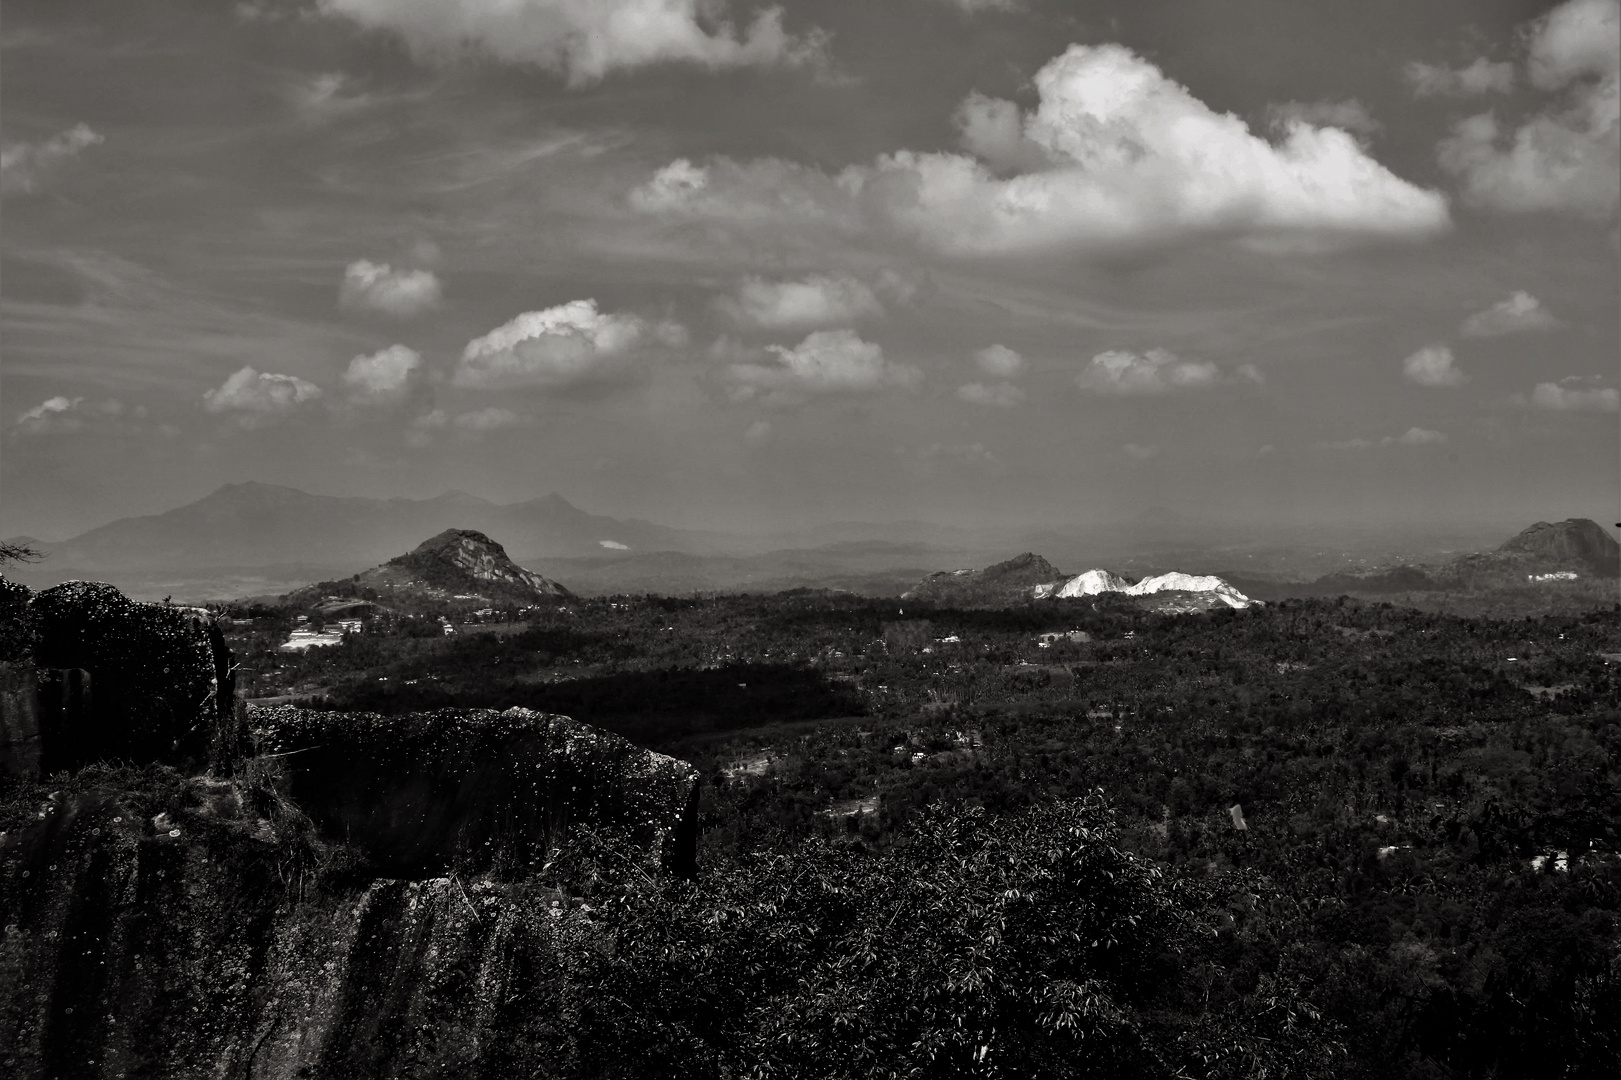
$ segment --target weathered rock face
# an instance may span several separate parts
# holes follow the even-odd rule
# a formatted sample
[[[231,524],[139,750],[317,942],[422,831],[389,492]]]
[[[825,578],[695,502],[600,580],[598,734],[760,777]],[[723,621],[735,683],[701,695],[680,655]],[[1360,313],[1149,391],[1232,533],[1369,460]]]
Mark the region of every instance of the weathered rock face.
[[[683,877],[695,869],[697,770],[685,762],[637,747],[623,738],[564,717],[525,710],[448,710],[392,716],[254,707],[248,711],[262,751],[278,753],[289,797],[311,816],[325,836],[355,845],[379,874],[423,878],[448,871],[514,878],[538,868],[556,837],[569,826],[609,827],[653,862]]]
[[[73,581],[32,596],[7,582],[0,627],[6,648],[0,769],[17,776],[77,769],[94,760],[158,761],[225,768],[242,751],[240,718],[236,712],[230,654],[218,629],[182,610],[130,601],[110,585]],[[30,665],[38,685],[32,701],[27,692]]]
[[[304,896],[311,864],[287,828],[257,814],[242,784],[173,778],[168,791],[95,790],[41,800],[32,826],[0,837],[0,1064],[8,1077],[305,1077],[502,1075],[500,1068],[476,1068],[498,1031],[495,1007],[513,985],[515,911],[501,888],[484,883],[387,881]]]

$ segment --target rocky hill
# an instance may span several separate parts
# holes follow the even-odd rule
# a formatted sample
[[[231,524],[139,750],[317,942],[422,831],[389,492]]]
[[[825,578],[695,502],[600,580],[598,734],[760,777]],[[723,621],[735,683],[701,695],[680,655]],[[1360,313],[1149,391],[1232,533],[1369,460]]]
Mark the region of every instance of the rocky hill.
[[[934,573],[900,597],[963,605],[1006,604],[1030,600],[1036,587],[1062,577],[1061,573],[1041,556],[1027,552],[980,570],[966,569]]]
[[[288,594],[283,602],[294,604],[313,604],[333,593],[372,600],[387,606],[439,605],[458,602],[486,606],[528,606],[573,595],[564,586],[514,564],[501,545],[479,531],[450,528],[430,538],[411,551],[341,582],[322,582]]]
[[[1550,564],[1556,569],[1586,570],[1601,576],[1621,576],[1621,545],[1597,523],[1589,519],[1568,519],[1559,523],[1537,522],[1502,545],[1495,554],[1501,557]]]

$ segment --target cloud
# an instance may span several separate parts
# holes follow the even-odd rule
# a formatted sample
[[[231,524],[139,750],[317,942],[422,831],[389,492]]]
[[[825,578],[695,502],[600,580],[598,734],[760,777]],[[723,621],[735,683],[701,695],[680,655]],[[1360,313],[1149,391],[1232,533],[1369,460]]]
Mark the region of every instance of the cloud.
[[[1356,452],[1401,446],[1426,446],[1444,444],[1448,439],[1442,432],[1416,427],[1412,427],[1400,436],[1386,436],[1376,441],[1363,438],[1316,443],[1314,448],[1335,451],[1351,451]]]
[[[522,422],[521,417],[513,411],[499,407],[492,406],[459,414],[450,423],[459,430],[481,433],[518,425]]]
[[[897,151],[833,175],[773,159],[741,164],[720,158],[704,166],[674,161],[631,194],[631,205],[644,212],[744,225],[832,229],[857,234],[884,227],[947,255],[976,256],[1048,252],[1106,252],[1220,236],[1238,237],[1272,249],[1314,248],[1353,238],[1413,239],[1435,235],[1450,226],[1445,197],[1401,180],[1367,155],[1352,134],[1290,118],[1276,144],[1252,133],[1238,117],[1216,112],[1125,47],[1073,45],[1034,76],[1041,103],[1026,115],[1011,103],[971,94],[957,115],[967,153]]]
[[[884,309],[872,289],[856,278],[843,274],[813,275],[802,281],[770,282],[758,277],[747,277],[738,287],[735,294],[718,298],[716,306],[739,325],[765,329],[807,329],[845,324],[867,317],[884,315]]]
[[[1381,440],[1382,445],[1393,445],[1416,446],[1437,445],[1445,443],[1447,439],[1445,435],[1437,431],[1416,427],[1412,427],[1399,437],[1386,437]]]
[[[724,19],[726,0],[318,0],[323,13],[344,18],[364,27],[396,34],[422,59],[449,59],[461,54],[481,54],[505,63],[532,66],[561,75],[574,87],[594,82],[610,74],[664,63],[685,63],[712,70],[745,67],[789,67],[825,64],[827,36],[815,30],[798,37],[786,32],[780,7],[762,8],[743,29]]]
[[[1159,455],[1161,449],[1156,445],[1144,445],[1128,442],[1121,447],[1124,453],[1135,460],[1144,461],[1153,459]]]
[[[1258,366],[1252,363],[1244,363],[1234,369],[1234,376],[1244,382],[1259,386],[1266,383],[1265,375]]]
[[[319,386],[296,376],[258,371],[250,366],[244,366],[225,381],[219,388],[204,393],[204,409],[210,413],[234,416],[244,427],[257,427],[293,413],[301,407],[320,398],[323,392]]]
[[[1439,344],[1423,347],[1403,360],[1403,373],[1406,380],[1420,386],[1432,388],[1455,388],[1463,385],[1467,377],[1456,364],[1454,355],[1449,347]]]
[[[1514,66],[1508,62],[1492,62],[1481,56],[1465,67],[1458,69],[1417,61],[1410,62],[1404,69],[1404,76],[1416,95],[1420,97],[1446,96],[1451,97],[1469,97],[1492,93],[1505,93],[1512,89],[1514,81]]]
[[[970,404],[1008,408],[1015,407],[1025,400],[1025,391],[1019,387],[1007,382],[1003,382],[989,385],[976,382],[959,386],[954,394],[957,398]]]
[[[75,158],[88,147],[103,142],[104,138],[84,123],[80,123],[37,144],[17,143],[0,148],[0,192],[26,194],[36,192],[59,167]]]
[[[768,346],[768,350],[776,355],[776,363],[733,363],[726,373],[732,385],[730,393],[734,401],[747,401],[760,397],[769,403],[791,404],[806,394],[828,394],[868,392],[889,388],[915,389],[922,381],[922,372],[913,366],[888,362],[880,345],[864,341],[851,329],[813,331],[796,347]]]
[[[773,433],[773,427],[770,422],[762,419],[752,422],[744,432],[744,442],[751,447],[759,447],[769,443]]]
[[[403,404],[411,397],[419,382],[423,361],[419,353],[403,345],[396,344],[372,354],[355,356],[342,376],[351,400],[357,404],[374,407],[389,407]]]
[[[1538,407],[1556,411],[1613,413],[1621,410],[1621,392],[1615,388],[1592,385],[1584,385],[1592,381],[1573,377],[1568,377],[1557,382],[1540,383],[1535,387],[1531,396],[1531,402]]]
[[[1002,378],[1010,378],[1020,373],[1026,365],[1025,359],[1018,353],[1012,349],[999,344],[994,344],[975,353],[975,361],[980,370],[990,375]]]
[[[1267,118],[1273,127],[1285,131],[1295,122],[1316,126],[1336,128],[1366,137],[1376,134],[1384,128],[1357,98],[1340,101],[1326,100],[1308,103],[1292,101],[1267,107]]]
[[[686,330],[677,323],[652,324],[633,313],[599,313],[594,299],[585,299],[542,310],[523,313],[507,323],[468,343],[452,377],[453,384],[482,390],[528,386],[555,388],[597,381],[612,375],[624,361],[656,343],[674,347],[686,343]]]
[[[352,263],[346,268],[339,296],[341,308],[354,311],[376,311],[399,318],[409,318],[436,306],[441,301],[441,285],[436,275],[429,270],[396,270],[386,263],[378,264],[363,259]]]
[[[1479,207],[1506,212],[1564,212],[1598,218],[1614,215],[1621,200],[1621,52],[1614,45],[1621,28],[1621,0],[1571,0],[1529,25],[1526,68],[1530,81],[1538,90],[1563,93],[1561,99],[1512,130],[1505,130],[1492,112],[1479,114],[1460,121],[1436,151],[1442,167],[1459,178],[1465,199]]]
[[[978,14],[986,12],[1009,12],[1021,10],[1024,6],[1024,0],[940,0],[956,7],[968,14]]]
[[[1489,309],[1469,315],[1460,325],[1460,333],[1467,337],[1489,337],[1550,329],[1559,325],[1558,321],[1537,298],[1522,290],[1517,290],[1508,298],[1493,305]]]
[[[1174,391],[1209,388],[1219,380],[1219,370],[1215,364],[1207,361],[1185,361],[1164,349],[1152,349],[1141,355],[1125,350],[1112,350],[1095,355],[1075,381],[1083,391],[1114,396],[1155,395]]]
[[[143,434],[155,430],[163,435],[173,437],[179,433],[179,429],[167,424],[151,425],[148,421],[148,410],[142,405],[129,406],[116,398],[93,402],[77,396],[73,397],[59,395],[49,398],[18,416],[12,431],[13,437],[51,436],[83,433],[129,435]]]

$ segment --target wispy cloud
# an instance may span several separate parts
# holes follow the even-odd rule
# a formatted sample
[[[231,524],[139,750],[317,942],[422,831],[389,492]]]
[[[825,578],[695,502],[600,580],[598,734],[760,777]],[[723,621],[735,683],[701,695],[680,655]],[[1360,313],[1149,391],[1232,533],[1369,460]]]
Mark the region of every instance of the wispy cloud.
[[[712,70],[743,67],[794,67],[826,64],[826,35],[814,30],[795,35],[786,30],[781,8],[760,9],[743,28],[723,18],[726,3],[701,0],[322,0],[323,13],[399,36],[420,58],[447,61],[468,53],[558,73],[576,86],[595,82],[613,73],[659,64],[682,63]]]
[[[1460,333],[1467,337],[1492,337],[1518,333],[1546,330],[1559,326],[1559,322],[1537,298],[1522,290],[1516,290],[1510,297],[1464,319],[1459,328]]]
[[[1111,396],[1159,395],[1179,391],[1206,389],[1215,385],[1220,375],[1218,367],[1210,361],[1187,361],[1164,349],[1151,349],[1142,354],[1124,350],[1111,350],[1096,355],[1076,378],[1077,386],[1084,391]]]
[[[776,281],[750,276],[740,283],[734,293],[718,298],[715,305],[736,324],[759,329],[794,329],[803,330],[844,325],[866,318],[882,316],[885,310],[872,289],[860,280],[847,274],[815,274],[802,280]]]
[[[81,154],[87,148],[103,142],[104,138],[84,123],[80,123],[39,143],[13,143],[0,148],[0,192],[12,194],[29,194],[39,191],[58,169]]]

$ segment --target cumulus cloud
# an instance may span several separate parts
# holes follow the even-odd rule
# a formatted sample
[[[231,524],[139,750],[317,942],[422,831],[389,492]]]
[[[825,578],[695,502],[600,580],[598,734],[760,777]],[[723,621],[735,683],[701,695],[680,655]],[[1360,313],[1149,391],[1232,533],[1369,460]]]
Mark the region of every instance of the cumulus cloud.
[[[1267,116],[1273,127],[1287,131],[1292,123],[1303,123],[1314,126],[1335,128],[1367,137],[1378,133],[1383,127],[1357,98],[1340,101],[1328,100],[1306,103],[1293,101],[1268,107]]]
[[[1543,409],[1567,412],[1590,412],[1613,413],[1621,410],[1621,392],[1615,388],[1593,385],[1592,381],[1575,377],[1568,377],[1557,382],[1543,382],[1535,387],[1531,396],[1531,403]]]
[[[409,318],[437,305],[441,298],[441,285],[436,275],[427,269],[395,269],[386,263],[374,263],[363,259],[352,263],[346,268],[339,296],[341,306],[346,310],[379,312],[400,318]]]
[[[536,67],[563,76],[572,85],[586,85],[613,73],[664,63],[685,63],[713,70],[743,67],[788,67],[825,63],[826,34],[814,31],[796,37],[785,30],[781,8],[763,8],[743,27],[725,19],[726,0],[319,0],[321,11],[353,21],[362,27],[396,34],[423,59],[444,59],[467,53],[485,55],[502,62]]]
[[[1403,373],[1406,380],[1420,386],[1431,388],[1456,388],[1463,384],[1467,377],[1457,365],[1454,355],[1448,346],[1437,344],[1423,347],[1403,360]]]
[[[653,324],[634,314],[599,312],[594,299],[585,299],[542,310],[523,313],[507,323],[468,343],[452,377],[453,384],[482,390],[526,386],[555,388],[595,381],[612,375],[624,361],[656,343],[676,347],[686,342],[685,328],[670,322]]]
[[[745,278],[734,294],[719,298],[716,303],[720,310],[739,325],[763,329],[809,329],[850,323],[863,318],[884,315],[884,309],[873,290],[860,280],[845,274],[818,274],[801,281],[772,282],[758,277]]]
[[[1122,350],[1111,350],[1096,355],[1077,377],[1076,383],[1084,391],[1115,396],[1152,395],[1175,391],[1209,388],[1219,380],[1219,370],[1215,364],[1207,361],[1185,361],[1165,349],[1152,349],[1143,354]]]
[[[989,384],[976,382],[959,386],[955,392],[958,399],[971,404],[1007,408],[1015,407],[1025,400],[1025,391],[1012,383],[1004,382]]]
[[[975,361],[980,370],[990,375],[1002,378],[1010,378],[1022,372],[1025,366],[1025,359],[1015,350],[999,344],[994,344],[975,353]]]
[[[65,163],[75,158],[86,148],[103,142],[104,138],[84,123],[80,123],[37,144],[17,143],[0,148],[0,193],[34,193]]]
[[[423,361],[419,353],[403,345],[396,344],[372,354],[353,357],[344,373],[343,381],[353,402],[371,407],[389,407],[401,405],[410,398],[419,382]]]
[[[209,413],[234,416],[243,426],[254,427],[291,414],[303,406],[319,399],[323,393],[320,387],[297,376],[259,371],[250,366],[245,366],[229,377],[220,387],[204,393],[204,409]]]
[[[1491,93],[1505,93],[1512,89],[1514,81],[1514,67],[1510,62],[1492,62],[1481,56],[1465,67],[1457,69],[1418,61],[1410,62],[1404,69],[1405,78],[1415,94],[1420,97],[1446,96],[1451,97],[1471,97]]]
[[[1347,440],[1320,442],[1314,445],[1318,449],[1337,451],[1363,451],[1401,446],[1419,446],[1440,445],[1448,440],[1442,432],[1416,427],[1412,427],[1400,436],[1386,436],[1376,441],[1364,438],[1355,438]]]
[[[1506,212],[1563,211],[1597,218],[1613,215],[1621,199],[1621,51],[1614,45],[1621,30],[1621,0],[1570,0],[1529,25],[1526,70],[1531,83],[1540,90],[1561,95],[1555,102],[1515,128],[1505,128],[1490,111],[1461,120],[1437,149],[1441,166],[1458,177],[1466,199],[1479,206]]]
[[[1522,290],[1517,290],[1508,298],[1493,305],[1489,309],[1469,315],[1460,325],[1460,332],[1466,337],[1489,337],[1549,329],[1558,326],[1559,322],[1537,298]]]
[[[646,212],[723,222],[836,228],[852,232],[880,224],[942,253],[967,256],[1054,251],[1103,252],[1210,236],[1236,236],[1270,248],[1310,248],[1349,238],[1418,238],[1436,234],[1450,226],[1445,198],[1400,179],[1370,157],[1351,133],[1291,118],[1271,143],[1234,116],[1215,112],[1148,62],[1120,45],[1074,46],[1036,73],[1040,104],[1026,115],[1011,103],[972,94],[957,115],[968,154],[898,151],[832,176],[784,161],[670,163],[631,195],[632,206]]]
[[[791,404],[806,395],[869,392],[889,388],[913,389],[922,382],[922,372],[911,365],[893,363],[885,359],[881,345],[865,341],[850,329],[814,331],[795,347],[771,346],[767,349],[777,357],[774,363],[731,363],[727,372],[733,401],[762,399],[770,403]]]

